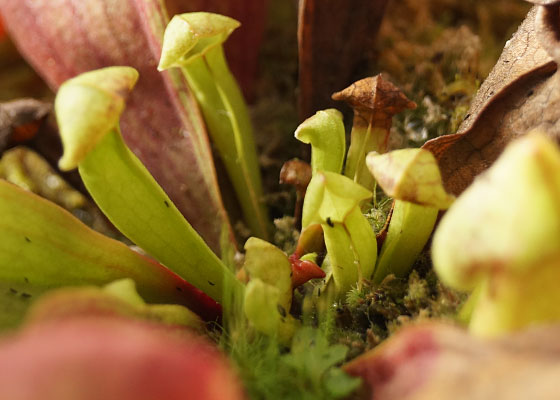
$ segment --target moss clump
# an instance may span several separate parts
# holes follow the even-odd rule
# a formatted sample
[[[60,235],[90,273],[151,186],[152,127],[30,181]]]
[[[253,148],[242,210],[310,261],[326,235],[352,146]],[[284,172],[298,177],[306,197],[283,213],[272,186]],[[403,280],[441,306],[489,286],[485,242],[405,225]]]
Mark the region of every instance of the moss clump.
[[[428,318],[447,319],[453,319],[466,299],[466,295],[447,289],[440,283],[432,269],[429,254],[423,253],[408,278],[400,279],[392,275],[386,278],[378,285],[366,282],[361,290],[353,289],[348,293],[345,303],[337,306],[335,322],[338,329],[334,330],[334,338],[337,342],[345,344],[350,348],[349,357],[354,357],[374,347],[404,325]]]

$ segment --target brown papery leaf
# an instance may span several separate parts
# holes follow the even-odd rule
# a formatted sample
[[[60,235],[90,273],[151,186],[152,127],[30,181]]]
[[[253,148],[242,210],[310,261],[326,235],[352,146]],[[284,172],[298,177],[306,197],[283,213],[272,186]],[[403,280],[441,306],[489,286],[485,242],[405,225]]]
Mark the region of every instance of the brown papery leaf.
[[[312,172],[310,164],[298,159],[292,159],[284,163],[281,169],[279,183],[293,186],[296,190],[296,201],[294,213],[295,221],[295,225],[297,229],[301,229],[301,222],[303,202],[307,188],[312,176]]]
[[[23,142],[32,138],[37,132],[42,121],[47,115],[51,109],[51,105],[47,103],[32,99],[20,99],[0,104],[0,153],[11,142]]]
[[[534,3],[549,5],[534,7],[511,40],[507,42],[503,52],[495,67],[480,89],[465,120],[459,129],[457,134],[439,137],[426,143],[423,147],[434,153],[440,167],[446,190],[456,195],[460,194],[473,180],[475,176],[482,172],[494,162],[509,142],[533,129],[537,128],[560,140],[560,77],[556,72],[560,43],[558,39],[558,1],[535,0]]]
[[[299,6],[299,22],[298,33],[299,51],[300,119],[304,120],[318,110],[334,106],[329,96],[334,92],[338,91],[350,84],[357,68],[366,60],[371,49],[381,22],[388,0],[371,0],[367,1],[357,0],[301,0]]]
[[[462,400],[529,399],[558,399],[557,381],[560,374],[560,344],[557,339],[560,332],[560,325],[542,327],[495,340],[478,340],[461,329],[439,323],[428,323],[406,328],[378,347],[346,365],[344,369],[350,374],[364,378],[363,399],[382,400],[423,400],[446,399]]]
[[[123,135],[127,143],[156,179],[180,210],[213,250],[219,253],[223,226],[229,226],[227,216],[223,207],[206,132],[196,102],[179,71],[160,73],[156,69],[161,51],[161,41],[168,18],[159,0],[9,0],[0,0],[0,9],[10,33],[21,52],[55,90],[63,81],[83,72],[113,65],[126,65],[134,67],[140,72],[140,78],[127,103],[127,108],[121,120]]]

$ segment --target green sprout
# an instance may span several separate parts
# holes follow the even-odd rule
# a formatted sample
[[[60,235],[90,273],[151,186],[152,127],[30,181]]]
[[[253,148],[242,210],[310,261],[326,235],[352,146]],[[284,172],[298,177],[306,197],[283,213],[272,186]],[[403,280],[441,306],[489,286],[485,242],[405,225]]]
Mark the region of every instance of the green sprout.
[[[521,329],[532,324],[558,322],[560,318],[558,281],[560,277],[560,178],[560,150],[556,144],[541,133],[530,133],[508,146],[498,160],[468,188],[463,193],[442,219],[433,239],[432,251],[434,267],[442,282],[458,290],[474,292],[469,302],[470,330],[474,333],[483,336],[493,336]]]
[[[212,13],[196,12],[177,15],[172,18],[165,31],[162,53],[158,69],[163,70],[176,67],[181,69],[196,97],[208,126],[210,135],[223,161],[240,203],[245,220],[254,235],[266,239],[269,235],[269,225],[266,208],[263,203],[263,193],[260,172],[249,113],[241,92],[228,66],[224,55],[223,44],[229,36],[240,24],[235,19]]]
[[[327,277],[327,283],[332,277],[334,284],[334,292],[337,297],[343,297],[353,286],[360,285],[364,279],[370,279],[373,273],[377,256],[377,245],[374,232],[366,218],[361,212],[360,204],[372,196],[371,192],[344,176],[333,172],[319,171],[312,179],[308,187],[303,208],[302,226],[305,230],[317,224],[321,226],[330,263],[331,270]]]
[[[374,276],[374,283],[380,283],[388,274],[393,274],[398,277],[405,277],[420,253],[425,246],[433,230],[439,210],[447,209],[454,202],[454,197],[448,194],[443,187],[441,176],[437,162],[431,153],[422,149],[402,149],[381,155],[374,153],[368,154],[366,162],[371,172],[386,194],[395,199],[393,210],[386,239],[381,249]]]
[[[258,238],[250,238],[245,245],[246,253],[244,267],[249,274],[250,280],[246,286],[244,306],[245,315],[250,323],[258,331],[270,336],[277,336],[283,343],[290,340],[297,326],[297,321],[289,314],[292,301],[292,271],[291,264],[287,256],[277,247]]]
[[[350,144],[345,169],[345,175],[370,190],[374,187],[374,179],[366,167],[365,158],[368,153],[373,151],[384,154],[388,149],[388,144],[393,115],[407,109],[416,109],[416,104],[408,99],[400,89],[378,75],[374,77],[366,78],[356,82],[347,88],[333,95],[333,99],[347,102],[354,109],[354,117]]]
[[[122,233],[153,257],[217,301],[225,305],[224,296],[228,289],[239,296],[243,288],[232,272],[222,263],[185,219],[147,170],[125,144],[120,134],[118,120],[124,108],[126,96],[136,81],[139,74],[131,67],[111,67],[83,74],[66,82],[60,87],[55,103],[57,119],[64,147],[64,153],[59,165],[64,171],[78,166],[80,174],[89,192],[101,209]]]
[[[295,137],[302,142],[307,144],[311,144],[312,148],[311,160],[312,174],[315,175],[317,171],[326,171],[340,173],[343,166],[345,150],[346,150],[344,125],[342,119],[342,115],[337,109],[328,109],[320,111],[300,124],[295,133]]]

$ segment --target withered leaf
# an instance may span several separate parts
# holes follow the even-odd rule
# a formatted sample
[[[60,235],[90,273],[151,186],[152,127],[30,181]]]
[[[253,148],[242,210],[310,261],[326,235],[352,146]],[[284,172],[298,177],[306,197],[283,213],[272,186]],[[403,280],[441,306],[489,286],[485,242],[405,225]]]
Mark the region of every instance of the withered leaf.
[[[370,125],[390,130],[392,123],[392,117],[396,114],[407,109],[413,109],[417,106],[413,101],[409,100],[403,92],[391,82],[387,80],[380,74],[371,77],[365,78],[353,83],[346,88],[332,95],[332,99],[336,101],[345,101],[354,110],[354,127],[365,129]]]
[[[360,64],[366,60],[380,25],[388,0],[372,0],[368,1],[356,0],[300,0],[298,33],[299,53],[299,78],[300,92],[299,107],[301,120],[311,116],[315,111],[334,106],[330,99],[330,94],[349,85]]]
[[[301,229],[301,222],[303,202],[307,187],[311,179],[312,175],[311,165],[298,159],[293,159],[284,163],[281,169],[279,182],[282,184],[287,184],[296,188],[296,201],[294,213],[296,228]]]
[[[481,87],[464,122],[460,127],[457,134],[439,137],[426,143],[423,147],[433,152],[438,161],[446,189],[457,196],[473,181],[474,177],[491,165],[511,140],[536,128],[540,128],[549,135],[560,139],[560,83],[553,51],[560,48],[559,39],[550,40],[556,30],[554,23],[543,18],[543,6],[536,6],[529,13],[526,19],[512,38],[506,45],[504,51],[493,70]],[[550,1],[541,1],[542,4],[554,4]]]
[[[495,340],[486,340],[477,339],[461,329],[439,323],[428,323],[404,329],[377,348],[346,365],[344,369],[352,375],[362,377],[365,382],[363,398],[379,400],[398,399],[402,400],[463,399],[491,400],[498,399],[556,399],[558,394],[557,379],[560,373],[560,345],[557,338],[560,333],[559,325],[538,328]]]
[[[0,104],[0,152],[12,141],[22,142],[31,138],[37,131],[41,122],[47,115],[51,109],[50,104],[32,99],[20,99]]]

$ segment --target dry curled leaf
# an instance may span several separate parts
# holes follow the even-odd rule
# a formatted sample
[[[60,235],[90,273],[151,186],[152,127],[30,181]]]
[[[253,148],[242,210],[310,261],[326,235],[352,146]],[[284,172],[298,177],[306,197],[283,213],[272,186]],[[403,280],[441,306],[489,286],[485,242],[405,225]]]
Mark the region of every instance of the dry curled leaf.
[[[560,325],[541,327],[495,340],[481,340],[467,334],[464,330],[439,323],[427,323],[406,328],[375,349],[356,359],[344,367],[347,373],[364,378],[363,398],[379,400],[391,399],[412,400],[452,399],[456,400],[471,399],[483,400],[506,399],[554,399],[558,398],[557,379],[560,373],[560,345],[557,338],[560,333]]]
[[[32,138],[38,130],[42,121],[47,115],[51,108],[50,104],[32,99],[20,99],[0,104],[0,152],[11,142],[21,142]]]
[[[352,76],[367,57],[380,25],[388,0],[373,0],[369,1],[353,0],[342,1],[336,0],[301,0],[299,6],[299,23],[298,32],[299,52],[300,120],[310,117],[315,111],[333,106],[328,96],[351,83]]]
[[[294,213],[295,221],[295,225],[297,228],[301,228],[301,221],[303,202],[307,188],[312,176],[312,172],[310,164],[298,159],[293,159],[284,163],[281,169],[279,182],[282,184],[287,184],[293,186],[296,190],[296,201]]]
[[[547,5],[534,7],[511,40],[507,42],[503,52],[495,67],[480,89],[465,120],[459,129],[457,134],[440,137],[426,143],[423,147],[433,152],[438,161],[446,189],[457,196],[471,183],[475,176],[490,166],[498,157],[509,142],[533,129],[537,128],[560,140],[560,77],[556,71],[560,53],[559,28],[558,1],[535,1],[531,2]]]
[[[354,111],[354,127],[365,129],[370,125],[381,127],[386,129],[390,129],[393,116],[407,109],[413,109],[417,106],[413,101],[409,100],[403,92],[399,88],[379,74],[375,76],[362,79],[353,83],[352,85],[332,95],[332,99],[338,101],[345,101]]]

